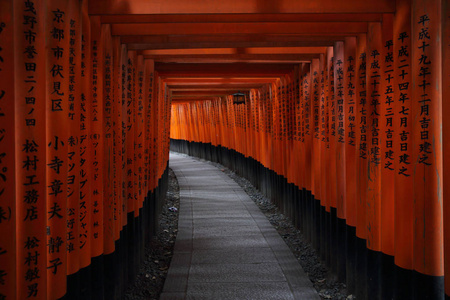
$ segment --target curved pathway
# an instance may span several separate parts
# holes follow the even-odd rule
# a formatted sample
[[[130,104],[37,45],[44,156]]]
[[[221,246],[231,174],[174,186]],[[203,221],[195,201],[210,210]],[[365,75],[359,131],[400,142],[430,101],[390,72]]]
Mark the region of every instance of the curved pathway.
[[[170,300],[185,299],[259,299],[320,299],[312,284],[293,255],[288,247],[264,215],[239,185],[217,168],[195,158],[171,152],[169,164],[177,177],[180,188],[180,206],[178,230],[174,253],[162,294],[160,299]]]

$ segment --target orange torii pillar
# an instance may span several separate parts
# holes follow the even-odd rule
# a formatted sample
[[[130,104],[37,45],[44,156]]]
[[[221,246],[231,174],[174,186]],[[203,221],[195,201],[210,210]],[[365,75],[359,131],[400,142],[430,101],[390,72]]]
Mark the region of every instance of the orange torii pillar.
[[[128,240],[127,244],[128,262],[128,281],[135,277],[134,270],[137,265],[137,255],[136,248],[133,247],[136,240],[135,231],[136,233],[136,225],[134,221],[137,204],[137,198],[135,194],[136,190],[135,184],[134,167],[135,162],[134,158],[135,150],[135,101],[134,103],[135,95],[136,61],[136,51],[128,51],[127,55],[126,76],[126,123],[126,160],[126,190],[127,212],[127,236]]]
[[[14,58],[15,53],[20,53],[21,57],[23,50],[20,52],[14,52],[14,8],[13,1],[2,1],[0,4],[0,50],[0,76],[2,79],[0,82],[0,150],[0,195],[2,199],[0,206],[0,273],[2,280],[0,287],[0,298],[7,299],[16,299],[16,260],[17,256],[16,245],[16,223],[22,223],[24,220],[16,220],[16,172],[15,168],[16,152],[22,151],[21,145],[15,145],[15,120],[17,111],[15,107],[15,79],[22,83],[24,78],[15,78],[16,73],[14,69]],[[20,128],[24,128],[25,109],[22,109],[18,116],[22,124]],[[29,266],[22,267],[20,270],[24,275],[26,267],[36,267],[35,262],[30,262]],[[20,257],[20,261],[24,261],[24,257]],[[23,39],[20,35],[16,40]],[[24,41],[20,41],[21,47]],[[26,175],[21,172],[22,177]],[[26,254],[21,251],[22,256]],[[28,204],[34,204],[34,200],[32,202]],[[44,257],[39,260],[44,261]],[[20,74],[24,73],[21,69]],[[23,68],[23,64],[19,67]]]
[[[327,229],[328,231],[327,222],[328,215],[327,210],[327,170],[328,166],[326,162],[328,151],[327,134],[327,118],[328,90],[329,86],[327,66],[327,54],[320,54],[320,72],[321,76],[320,87],[320,119],[319,126],[320,136],[320,159],[321,163],[320,168],[320,199],[319,197],[320,203],[320,254],[323,261],[326,261],[327,253]]]
[[[380,163],[381,167],[380,174],[380,204],[381,208],[380,215],[380,226],[381,274],[381,298],[388,299],[393,297],[394,265],[394,229],[394,212],[395,208],[394,201],[395,188],[394,171],[395,156],[393,150],[393,142],[395,131],[394,91],[395,87],[394,68],[393,14],[384,14],[382,24],[382,48],[380,51],[380,62],[382,66],[380,90],[379,123],[379,138],[381,158]]]
[[[68,1],[62,0],[48,1],[46,6],[47,12],[45,21],[47,32],[50,28],[46,46],[46,85],[47,89],[46,100],[46,154],[47,216],[47,283],[48,291],[47,298],[56,299],[65,295],[66,291],[67,259],[66,251],[67,203],[68,155],[68,133],[69,125],[67,121],[69,112],[69,35],[63,33],[69,32],[70,21]]]
[[[444,259],[445,268],[444,272],[445,276],[445,294],[446,300],[450,299],[450,203],[448,200],[450,197],[449,181],[450,175],[450,118],[443,118],[443,173],[444,183],[443,181],[444,190],[443,194],[444,200]],[[443,59],[442,64],[442,99],[449,99],[450,93],[450,13],[450,3],[447,1],[443,1],[442,14],[443,12],[442,45],[442,55]],[[448,116],[450,112],[450,102],[443,100],[442,115]]]
[[[356,277],[356,294],[358,298],[366,299],[367,295],[367,277],[365,276],[367,269],[367,252],[366,241],[367,237],[366,216],[367,183],[368,169],[368,116],[367,79],[367,38],[365,34],[361,34],[357,36],[356,55],[356,82],[355,86],[356,94],[356,163],[356,172],[357,176],[356,181],[356,220],[357,224],[356,229],[356,270],[357,274],[363,274]]]
[[[380,223],[381,204],[380,195],[381,167],[380,122],[380,104],[382,87],[384,83],[382,79],[384,57],[381,56],[382,49],[381,30],[381,23],[370,23],[367,38],[367,121],[368,139],[367,143],[368,147],[368,176],[366,177],[367,185],[366,214],[367,214],[366,225],[367,230],[368,266],[367,270],[368,284],[368,294],[377,299],[381,297],[381,246]]]
[[[68,9],[69,35],[69,43],[68,54],[69,58],[68,87],[68,110],[67,115],[69,131],[68,144],[67,202],[67,234],[66,238],[67,250],[67,294],[75,297],[79,296],[80,287],[79,282],[80,279],[79,274],[81,258],[80,253],[80,176],[81,169],[80,162],[80,136],[81,132],[80,128],[81,120],[80,116],[81,108],[82,80],[81,81],[82,41],[82,19],[80,2],[70,0]]]
[[[357,276],[356,271],[356,228],[357,224],[356,219],[357,212],[356,207],[356,178],[357,180],[356,165],[357,154],[356,147],[356,132],[358,123],[356,119],[356,37],[347,37],[344,42],[344,98],[345,128],[345,176],[346,180],[345,195],[345,208],[347,240],[346,247],[346,281],[347,287],[350,293],[354,293],[356,286],[355,281]]]
[[[91,145],[91,172],[90,176],[91,182],[91,248],[91,271],[93,275],[91,278],[92,282],[92,293],[93,297],[103,297],[103,291],[104,283],[103,276],[95,276],[95,274],[101,274],[104,264],[102,255],[104,250],[103,239],[103,182],[104,158],[103,144],[104,140],[103,129],[103,90],[104,72],[103,68],[104,64],[104,42],[102,38],[107,28],[101,25],[99,17],[91,17],[91,77],[92,83],[90,107],[91,111],[90,125],[91,129],[90,133]]]
[[[319,220],[320,200],[322,199],[320,191],[321,186],[320,177],[320,169],[321,165],[320,156],[321,151],[319,122],[320,114],[319,115],[320,107],[320,82],[321,78],[320,67],[320,63],[319,59],[313,59],[310,66],[311,70],[311,131],[312,135],[311,154],[311,164],[312,162],[311,171],[311,190],[312,194],[311,203],[311,210],[310,210],[312,222],[312,244],[317,250],[320,241],[319,236],[320,235],[319,230],[320,227]]]
[[[337,142],[337,109],[336,95],[337,97],[336,84],[337,76],[336,71],[338,67],[336,63],[336,57],[334,51],[336,47],[330,47],[328,51],[329,67],[329,79],[330,83],[329,90],[329,103],[328,107],[329,113],[329,161],[330,171],[329,169],[330,176],[328,182],[328,189],[327,193],[329,198],[330,211],[329,224],[330,232],[329,230],[330,256],[330,264],[332,272],[337,273],[338,269],[338,241],[337,210],[337,164],[336,160]]]
[[[444,299],[443,286],[443,224],[442,169],[442,67],[441,22],[441,1],[437,0],[428,1],[418,0],[413,2],[411,43],[412,66],[411,70],[412,78],[412,84],[411,111],[413,119],[412,130],[412,145],[413,192],[412,205],[414,205],[414,225],[413,256],[415,297],[419,299]]]
[[[413,241],[414,237],[413,228],[413,205],[411,205],[411,199],[413,199],[413,187],[412,148],[412,115],[411,110],[412,104],[411,100],[412,94],[412,78],[411,69],[412,65],[411,54],[411,1],[407,0],[397,0],[397,10],[395,15],[393,27],[394,55],[394,80],[395,84],[394,93],[394,111],[395,115],[394,130],[394,135],[395,175],[394,179],[395,185],[394,197],[395,201],[395,225],[394,229],[395,243],[395,280],[394,295],[399,299],[413,299],[413,287],[409,285],[412,280],[413,268]]]
[[[334,105],[334,113],[335,119],[333,123],[335,124],[335,134],[334,139],[336,150],[330,154],[335,156],[336,164],[335,166],[336,170],[335,176],[336,188],[336,218],[335,222],[336,230],[335,232],[336,236],[337,248],[334,250],[337,255],[337,273],[338,277],[341,281],[345,281],[346,275],[346,260],[345,241],[346,231],[345,227],[346,211],[346,197],[345,156],[345,141],[346,143],[345,130],[346,122],[345,118],[346,114],[345,112],[346,106],[344,102],[345,98],[344,91],[344,80],[346,72],[344,68],[344,42],[336,42],[334,46],[334,94],[335,100],[333,101]],[[332,114],[333,116],[333,107]]]
[[[80,191],[79,214],[79,222],[80,226],[79,230],[80,272],[79,271],[80,286],[77,292],[80,297],[90,297],[91,285],[90,277],[91,275],[91,236],[92,232],[91,225],[92,210],[91,212],[92,180],[91,174],[92,172],[92,156],[91,129],[90,125],[91,115],[92,68],[91,61],[91,34],[90,19],[88,14],[87,1],[83,1],[82,6],[82,30],[81,53],[81,83],[80,108],[80,138],[79,142],[80,152]],[[69,291],[73,291],[76,287],[69,286]]]
[[[331,98],[334,97],[334,82],[331,81],[334,77],[332,65],[333,65],[333,47],[327,47],[325,59],[324,75],[325,81],[325,103],[324,112],[325,116],[324,133],[324,155],[323,166],[328,168],[331,164],[331,151],[330,147],[331,131]],[[325,239],[324,243],[325,247],[324,253],[325,255],[324,259],[328,265],[331,265],[332,258],[331,241],[331,234],[332,230],[331,223],[331,187],[330,183],[334,179],[328,169],[324,175],[325,188],[323,192],[324,196],[325,212]]]

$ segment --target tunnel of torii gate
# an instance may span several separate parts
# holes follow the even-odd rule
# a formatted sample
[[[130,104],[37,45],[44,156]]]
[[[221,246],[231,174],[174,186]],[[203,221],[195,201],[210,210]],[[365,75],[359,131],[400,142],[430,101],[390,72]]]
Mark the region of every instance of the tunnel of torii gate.
[[[294,221],[336,275],[358,299],[448,299],[450,295],[450,131],[449,72],[450,18],[447,0],[345,0],[277,0],[215,1],[153,0],[0,0],[0,299],[119,299],[139,268],[144,247],[153,235],[167,187],[169,149],[220,162],[247,177]],[[245,93],[245,103],[234,103],[232,95],[237,92]]]

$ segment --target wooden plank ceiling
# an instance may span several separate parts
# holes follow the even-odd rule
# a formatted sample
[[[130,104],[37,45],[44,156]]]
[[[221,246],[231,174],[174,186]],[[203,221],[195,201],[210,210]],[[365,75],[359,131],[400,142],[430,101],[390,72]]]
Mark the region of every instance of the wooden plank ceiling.
[[[325,53],[326,48],[348,36],[354,36],[367,32],[369,22],[380,22],[384,14],[395,13],[395,1],[389,0],[368,1],[354,0],[339,1],[333,0],[224,0],[220,1],[204,0],[189,1],[183,0],[98,0],[89,2],[89,14],[99,16],[102,23],[111,25],[112,34],[121,38],[121,42],[127,45],[129,50],[135,50],[146,58],[155,60],[155,68],[171,92],[173,101],[184,101],[207,100],[228,95],[238,91],[244,92],[252,88],[259,88],[291,72],[296,64],[307,63]]]

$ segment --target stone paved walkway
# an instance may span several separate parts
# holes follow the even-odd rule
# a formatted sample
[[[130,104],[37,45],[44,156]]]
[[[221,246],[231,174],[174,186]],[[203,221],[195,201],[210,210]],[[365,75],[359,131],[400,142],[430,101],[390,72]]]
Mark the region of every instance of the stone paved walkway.
[[[224,299],[228,300],[235,299],[320,299],[308,278],[286,244],[259,209],[238,184],[214,166],[188,156],[171,153],[169,165],[176,174],[180,188],[179,229],[175,245],[174,254],[162,294],[160,299],[208,299],[213,300]]]

